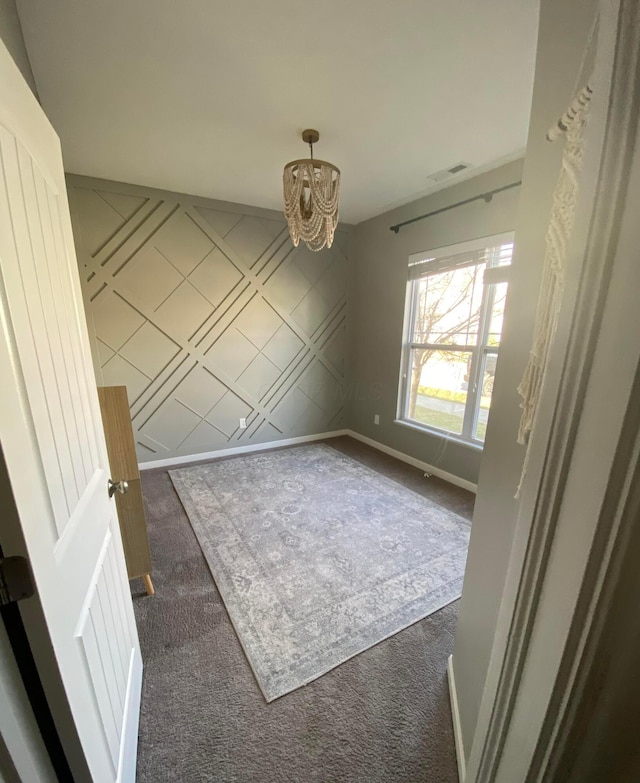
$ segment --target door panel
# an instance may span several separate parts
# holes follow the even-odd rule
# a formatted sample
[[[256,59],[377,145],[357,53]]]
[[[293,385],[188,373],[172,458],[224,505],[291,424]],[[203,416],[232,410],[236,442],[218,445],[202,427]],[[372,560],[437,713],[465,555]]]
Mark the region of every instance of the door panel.
[[[133,781],[142,666],[114,499],[108,498],[108,464],[80,290],[58,139],[4,48],[0,43],[0,319],[0,374],[3,381],[0,411],[0,436],[20,524],[20,531],[1,530],[6,554],[21,554],[24,548],[31,562],[46,630],[26,605],[22,615],[33,647],[50,644],[73,724],[71,728],[58,716],[61,738],[69,757],[82,759],[75,767],[77,778],[97,781]]]

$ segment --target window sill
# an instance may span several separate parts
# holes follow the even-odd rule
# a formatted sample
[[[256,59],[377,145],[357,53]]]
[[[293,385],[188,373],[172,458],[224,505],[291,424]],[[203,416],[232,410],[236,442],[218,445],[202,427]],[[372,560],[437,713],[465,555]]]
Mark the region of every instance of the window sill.
[[[482,443],[478,443],[466,440],[447,432],[411,421],[403,419],[394,419],[394,423],[412,430],[438,437],[444,440],[453,442],[468,448],[474,451],[482,452],[484,447]]]

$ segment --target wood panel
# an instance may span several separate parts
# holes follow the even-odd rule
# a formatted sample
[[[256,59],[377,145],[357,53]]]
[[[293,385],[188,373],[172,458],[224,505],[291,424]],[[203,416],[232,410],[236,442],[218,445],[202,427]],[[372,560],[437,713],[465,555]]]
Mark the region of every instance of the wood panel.
[[[126,494],[116,494],[116,502],[129,580],[151,573],[151,558],[148,540],[140,478],[129,481],[129,488]]]
[[[105,431],[112,480],[116,482],[121,480],[132,481],[139,478],[139,471],[134,442],[133,430],[129,410],[126,386],[108,386],[97,388]]]
[[[126,386],[98,387],[98,393],[104,428],[112,480],[116,482],[125,481],[129,484],[126,494],[116,493],[116,503],[128,575],[129,579],[148,575],[151,571],[151,560],[141,486],[132,426],[130,416]],[[147,590],[151,595],[151,591],[147,586]]]

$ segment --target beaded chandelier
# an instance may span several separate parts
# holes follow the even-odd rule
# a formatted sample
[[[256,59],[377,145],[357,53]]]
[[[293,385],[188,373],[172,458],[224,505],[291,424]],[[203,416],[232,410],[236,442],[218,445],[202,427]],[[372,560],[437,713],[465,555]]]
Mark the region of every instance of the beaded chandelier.
[[[287,220],[291,238],[296,248],[302,238],[310,250],[315,251],[332,246],[335,231],[338,221],[340,170],[333,164],[313,158],[313,144],[319,140],[319,133],[315,130],[309,129],[302,132],[302,140],[310,145],[310,158],[291,161],[285,166],[283,176],[284,202],[284,213]]]

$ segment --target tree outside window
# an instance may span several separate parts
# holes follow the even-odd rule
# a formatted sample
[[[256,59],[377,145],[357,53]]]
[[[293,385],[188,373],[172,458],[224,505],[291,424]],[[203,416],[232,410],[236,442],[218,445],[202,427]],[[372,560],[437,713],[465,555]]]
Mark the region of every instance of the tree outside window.
[[[512,240],[491,244],[492,237],[478,243],[465,243],[458,252],[452,247],[420,257],[410,272],[403,353],[403,369],[400,391],[399,418],[427,429],[435,429],[465,440],[480,443],[484,440],[498,355],[507,285],[506,276],[513,246]]]

